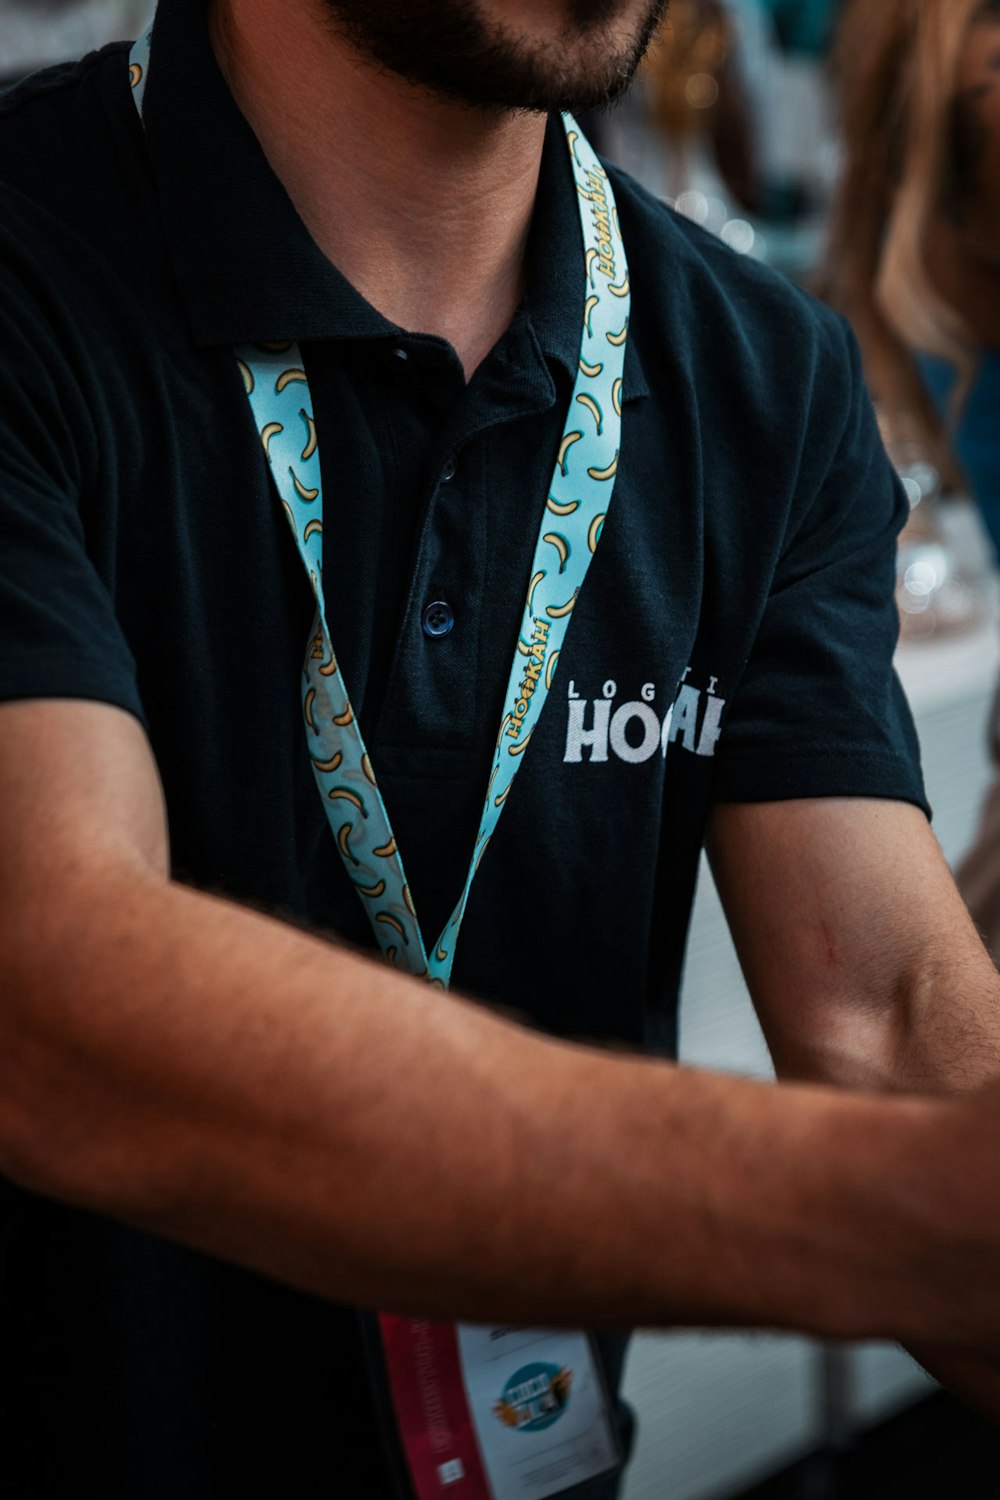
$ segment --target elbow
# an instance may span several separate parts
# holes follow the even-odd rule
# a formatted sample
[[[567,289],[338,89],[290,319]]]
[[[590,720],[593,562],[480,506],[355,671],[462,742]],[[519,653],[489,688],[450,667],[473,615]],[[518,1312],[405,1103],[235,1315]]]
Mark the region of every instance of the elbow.
[[[901,1062],[905,1054],[908,1031],[906,1016],[900,1007],[866,1007],[837,1000],[812,1009],[812,1016],[822,1018],[822,1024],[813,1024],[799,1031],[786,1030],[781,1036],[768,1038],[777,1078],[787,1081],[818,1083],[868,1092],[892,1092],[901,1086]]]

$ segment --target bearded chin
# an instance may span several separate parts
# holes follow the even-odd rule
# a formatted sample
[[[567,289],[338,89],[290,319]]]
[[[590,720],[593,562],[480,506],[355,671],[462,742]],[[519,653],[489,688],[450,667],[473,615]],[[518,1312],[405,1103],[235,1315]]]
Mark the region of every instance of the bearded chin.
[[[580,111],[607,108],[625,93],[667,8],[668,0],[645,0],[630,34],[619,38],[611,26],[626,6],[626,0],[569,0],[567,20],[560,38],[547,44],[535,43],[507,28],[489,13],[489,0],[324,0],[333,27],[357,52],[382,69],[440,97],[475,107],[546,112],[556,110]]]

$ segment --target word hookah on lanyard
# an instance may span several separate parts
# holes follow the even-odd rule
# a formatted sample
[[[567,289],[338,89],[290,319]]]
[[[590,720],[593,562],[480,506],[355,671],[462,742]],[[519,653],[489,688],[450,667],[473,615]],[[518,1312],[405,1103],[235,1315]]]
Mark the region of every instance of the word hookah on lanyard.
[[[630,308],[628,273],[611,186],[594,152],[569,115],[562,116],[578,197],[584,249],[585,299],[578,372],[539,529],[522,620],[475,846],[459,901],[436,945],[427,953],[401,857],[327,629],[322,565],[324,513],[319,451],[309,385],[300,351],[294,342],[238,346],[234,351],[276,488],[313,591],[317,607],[303,671],[302,702],[315,781],[342,860],[367,911],[380,948],[389,962],[447,988],[471,886],[505,805],[553,680],[568,625],[600,538],[613,493],[620,448],[622,378]],[[149,64],[149,33],[132,47],[129,76],[140,117]]]

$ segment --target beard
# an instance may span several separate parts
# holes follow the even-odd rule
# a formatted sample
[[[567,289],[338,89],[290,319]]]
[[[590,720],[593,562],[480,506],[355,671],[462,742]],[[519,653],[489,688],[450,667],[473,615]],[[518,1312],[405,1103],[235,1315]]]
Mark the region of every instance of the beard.
[[[669,0],[616,0],[564,0],[566,16],[546,41],[522,35],[489,13],[489,0],[322,0],[333,27],[362,57],[412,84],[441,97],[475,107],[540,112],[567,110],[577,112],[605,109],[624,96],[667,9]],[[630,28],[619,19],[629,7],[639,12]]]

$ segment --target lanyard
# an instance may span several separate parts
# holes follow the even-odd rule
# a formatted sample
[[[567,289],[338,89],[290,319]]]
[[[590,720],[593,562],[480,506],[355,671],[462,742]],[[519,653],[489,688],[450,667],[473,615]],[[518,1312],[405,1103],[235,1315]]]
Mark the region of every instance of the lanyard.
[[[620,446],[622,377],[630,307],[628,274],[611,185],[601,164],[569,114],[562,116],[580,210],[586,295],[578,371],[540,524],[524,607],[478,831],[463,889],[438,942],[427,952],[398,848],[327,628],[322,566],[324,510],[318,441],[309,386],[301,353],[295,343],[240,345],[234,351],[273,480],[313,591],[316,612],[307,648],[301,688],[309,751],[319,794],[344,865],[366,910],[381,950],[390,963],[447,988],[471,887],[505,806],[555,674],[566,631],[601,534],[614,489]],[[131,49],[130,80],[140,117],[149,64],[151,32]]]

